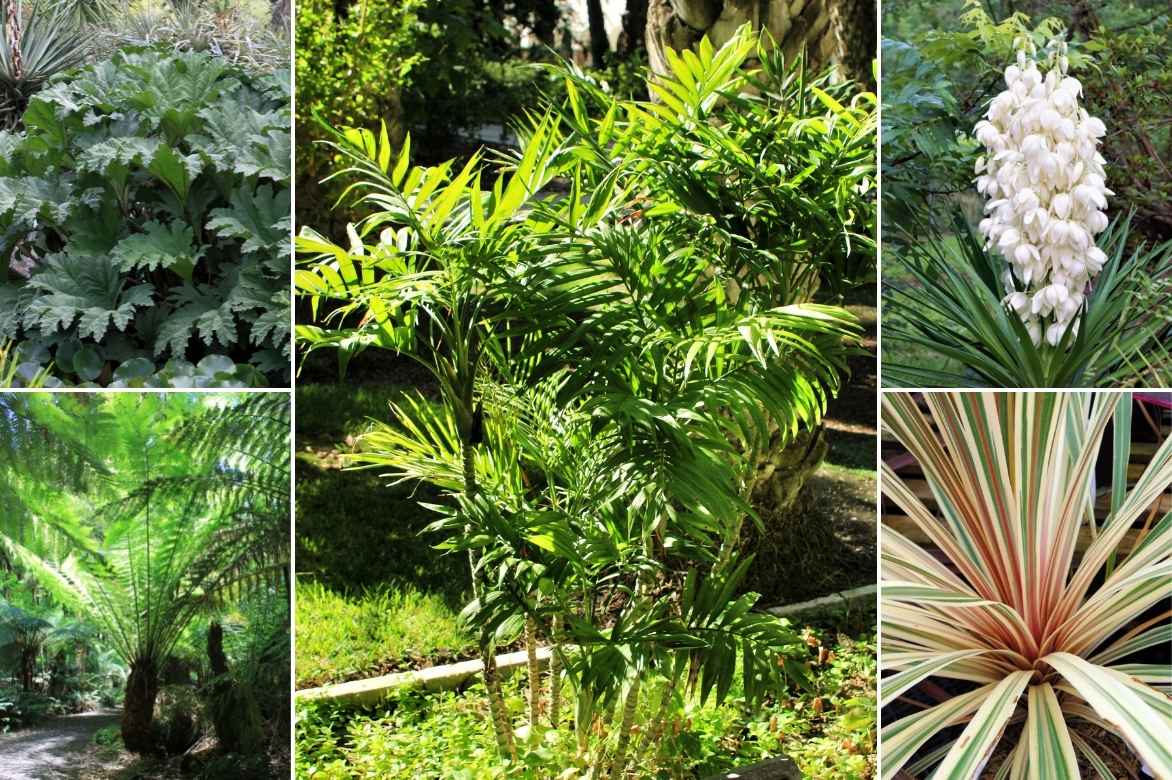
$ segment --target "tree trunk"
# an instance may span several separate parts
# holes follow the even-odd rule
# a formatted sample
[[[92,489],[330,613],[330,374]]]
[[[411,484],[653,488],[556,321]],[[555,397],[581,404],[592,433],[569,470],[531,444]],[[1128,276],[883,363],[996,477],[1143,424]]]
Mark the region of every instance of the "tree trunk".
[[[618,46],[619,58],[624,59],[631,57],[639,47],[643,46],[646,38],[648,6],[648,0],[628,0],[623,18],[622,32]]]
[[[593,67],[598,68],[604,67],[606,56],[609,50],[609,42],[605,26],[605,22],[601,0],[586,0],[590,41],[591,61]]]
[[[20,668],[20,678],[23,691],[27,692],[32,689],[36,663],[39,648],[32,646],[26,646],[21,649]]]
[[[132,663],[130,674],[127,681],[121,724],[122,739],[127,750],[136,753],[153,753],[157,751],[152,732],[155,702],[158,692],[158,679],[157,670],[153,661],[149,659],[137,659]]]
[[[5,4],[6,14],[4,24],[11,53],[11,65],[13,78],[19,80],[23,76],[22,47],[21,0],[10,0]]]
[[[737,29],[748,22],[755,30],[766,29],[789,59],[806,52],[808,62],[816,69],[834,63],[848,76],[872,87],[874,83],[871,62],[876,56],[876,12],[873,0],[649,0],[647,17],[646,44],[650,63],[654,72],[664,74],[669,72],[664,49],[693,49],[706,34],[717,48],[732,38]]]

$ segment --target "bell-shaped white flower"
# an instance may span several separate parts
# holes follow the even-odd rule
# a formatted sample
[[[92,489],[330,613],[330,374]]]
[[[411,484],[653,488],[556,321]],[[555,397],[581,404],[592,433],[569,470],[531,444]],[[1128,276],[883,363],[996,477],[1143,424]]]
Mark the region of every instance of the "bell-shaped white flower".
[[[1078,319],[1088,287],[1107,260],[1105,253],[1095,245],[1095,236],[1107,228],[1107,198],[1114,193],[1106,187],[1105,161],[1097,148],[1107,129],[1101,120],[1089,115],[1080,105],[1082,84],[1067,73],[1066,43],[1055,41],[1048,48],[1044,62],[1023,48],[1004,72],[1005,89],[992,100],[985,118],[974,127],[974,134],[987,152],[975,163],[976,188],[986,198],[985,217],[978,226],[988,248],[1005,258],[1007,295],[1002,304],[1020,318],[1034,343],[1057,345],[1068,331],[1077,333]]]

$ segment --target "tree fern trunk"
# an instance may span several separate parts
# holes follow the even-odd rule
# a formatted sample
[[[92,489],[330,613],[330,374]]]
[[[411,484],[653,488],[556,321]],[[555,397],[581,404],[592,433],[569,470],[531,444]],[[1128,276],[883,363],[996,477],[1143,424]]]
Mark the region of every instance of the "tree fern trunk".
[[[616,747],[610,774],[612,778],[621,778],[625,772],[627,753],[631,739],[631,734],[638,703],[640,688],[640,677],[637,672],[631,683],[623,708],[622,720],[620,726],[618,743]]]
[[[549,666],[550,676],[550,723],[554,729],[558,728],[561,698],[561,687],[560,678],[562,669],[561,646],[560,642],[561,630],[561,616],[554,614],[551,623],[551,650]]]
[[[127,681],[121,721],[121,733],[124,745],[128,751],[136,753],[153,753],[157,750],[152,733],[154,706],[158,691],[158,675],[153,659],[137,659],[132,663],[130,674]]]
[[[528,696],[530,734],[537,733],[535,728],[538,721],[541,707],[542,689],[542,681],[537,658],[537,622],[533,616],[526,616],[525,628],[525,638],[527,654],[529,687]]]

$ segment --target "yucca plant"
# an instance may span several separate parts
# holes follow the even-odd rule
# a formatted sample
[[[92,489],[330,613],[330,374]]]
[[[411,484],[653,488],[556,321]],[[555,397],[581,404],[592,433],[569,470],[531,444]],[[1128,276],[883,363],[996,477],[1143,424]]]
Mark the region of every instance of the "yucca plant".
[[[72,14],[58,9],[46,3],[33,4],[27,18],[23,16],[20,0],[3,0],[0,4],[3,13],[5,34],[0,36],[0,129],[11,128],[19,121],[29,98],[53,76],[84,63],[88,44]]]
[[[1001,766],[990,767],[998,778],[1079,778],[1079,753],[1105,778],[1110,778],[1094,726],[1122,737],[1156,778],[1172,777],[1172,675],[1167,664],[1138,663],[1133,654],[1169,644],[1172,584],[1172,512],[1159,513],[1172,485],[1172,437],[1161,444],[1138,479],[1129,480],[1132,397],[1128,394],[926,393],[926,412],[911,394],[889,393],[883,396],[883,425],[921,466],[936,505],[934,512],[890,466],[883,466],[883,493],[903,509],[934,549],[928,549],[889,527],[882,528],[882,665],[881,704],[886,708],[932,676],[959,682],[961,693],[882,726],[882,777],[894,779],[903,767],[919,777],[936,765],[935,778],[977,778],[1010,723],[1025,723]],[[1096,482],[1095,469],[1107,427],[1114,420],[1110,490]],[[1095,504],[1104,492],[1111,511],[1103,521],[1096,521]],[[1132,526],[1146,518],[1137,535]]]
[[[894,343],[923,348],[964,368],[945,371],[893,360],[884,360],[884,384],[901,387],[1074,387],[1165,386],[1172,380],[1172,354],[1168,346],[1172,308],[1172,243],[1132,246],[1130,216],[1117,217],[1097,240],[1107,259],[1086,300],[1077,335],[1068,331],[1057,345],[1034,344],[1021,320],[1001,303],[1009,293],[1002,276],[1003,262],[991,255],[958,209],[954,214],[950,241],[929,222],[904,226],[909,236],[915,235],[897,261],[915,281],[914,287],[884,286],[885,337]]]

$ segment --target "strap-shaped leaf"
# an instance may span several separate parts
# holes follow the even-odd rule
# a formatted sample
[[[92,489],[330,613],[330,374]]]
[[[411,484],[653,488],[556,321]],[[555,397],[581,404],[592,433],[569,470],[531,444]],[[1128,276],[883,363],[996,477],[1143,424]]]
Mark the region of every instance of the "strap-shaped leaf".
[[[1060,673],[1099,715],[1114,725],[1157,777],[1172,777],[1172,721],[1155,710],[1108,669],[1092,664],[1077,656],[1067,653],[1053,653],[1042,659]]]
[[[1010,675],[997,685],[982,705],[944,759],[933,776],[934,780],[945,780],[951,778],[970,778],[975,777],[998,740],[1006,724],[1016,709],[1022,692],[1033,675],[1033,671],[1019,671]]]
[[[1077,780],[1080,776],[1077,760],[1062,710],[1052,687],[1046,683],[1030,687],[1028,694],[1028,712],[1026,724],[1026,738],[1028,746],[1028,780],[1045,780],[1049,778],[1067,778]]]
[[[970,692],[952,698],[938,705],[898,720],[884,727],[881,732],[882,754],[882,776],[884,780],[891,780],[922,745],[942,729],[960,722],[971,715],[995,689],[996,684],[989,684]]]
[[[957,661],[982,655],[985,651],[981,650],[970,650],[931,656],[925,660],[912,666],[908,669],[883,679],[881,685],[881,706],[885,707],[914,685],[930,676],[939,672]]]

